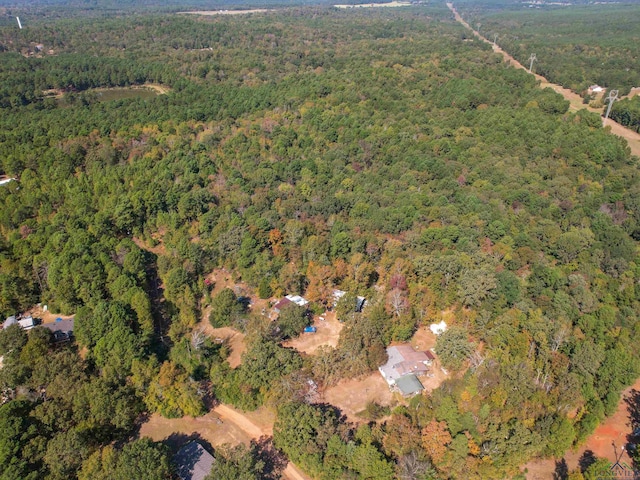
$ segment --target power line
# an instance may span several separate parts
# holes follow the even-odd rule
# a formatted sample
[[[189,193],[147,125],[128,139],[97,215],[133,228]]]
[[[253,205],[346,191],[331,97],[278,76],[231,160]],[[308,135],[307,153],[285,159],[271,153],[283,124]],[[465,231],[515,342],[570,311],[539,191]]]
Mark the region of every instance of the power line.
[[[532,69],[534,61],[538,60],[535,53],[532,53],[529,58],[530,62],[529,71],[529,73],[532,73]]]
[[[618,98],[618,90],[611,90],[607,98],[608,102],[608,106],[606,112],[604,121],[605,123],[608,118],[613,104]]]

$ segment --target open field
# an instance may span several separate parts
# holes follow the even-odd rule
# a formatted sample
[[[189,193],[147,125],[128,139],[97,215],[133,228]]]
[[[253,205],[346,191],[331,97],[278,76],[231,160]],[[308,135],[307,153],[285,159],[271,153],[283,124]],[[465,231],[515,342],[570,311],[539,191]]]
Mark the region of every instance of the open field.
[[[291,347],[301,352],[308,354],[313,354],[320,346],[326,346],[337,347],[340,334],[344,324],[337,320],[335,312],[327,312],[320,316],[315,316],[312,325],[318,329],[315,333],[303,333],[298,337],[292,340],[287,341],[283,345],[287,347]],[[321,316],[325,320],[320,320]]]
[[[198,15],[208,16],[219,15],[237,15],[257,13],[262,13],[272,11],[268,9],[247,9],[245,10],[215,10],[193,11],[177,12],[177,14]]]
[[[357,4],[337,4],[333,7],[344,9],[361,8],[388,7],[402,7],[412,5],[408,2],[396,1],[385,3],[379,3]]]
[[[95,94],[97,101],[108,101],[135,98],[140,98],[147,99],[152,98],[158,95],[163,95],[169,93],[171,89],[164,85],[153,83],[146,83],[142,85],[133,85],[125,87],[93,88],[74,93],[79,94],[85,94],[83,93]],[[62,90],[54,89],[43,91],[44,96],[50,98],[54,98],[58,100],[63,100],[66,93]]]
[[[369,402],[375,402],[383,406],[392,406],[398,402],[379,372],[377,371],[361,379],[342,380],[336,385],[324,391],[323,396],[325,401],[341,409],[347,417],[349,421],[358,422],[364,421],[355,415],[363,410]]]

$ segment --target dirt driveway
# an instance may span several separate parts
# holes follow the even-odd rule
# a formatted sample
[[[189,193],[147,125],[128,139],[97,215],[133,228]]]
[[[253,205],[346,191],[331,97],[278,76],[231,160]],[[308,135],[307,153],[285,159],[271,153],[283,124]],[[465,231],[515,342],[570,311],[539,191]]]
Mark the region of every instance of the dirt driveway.
[[[540,88],[550,87],[570,102],[570,110],[575,111],[582,109],[586,109],[600,114],[601,110],[595,109],[583,104],[580,96],[574,92],[559,85],[551,83],[545,78],[539,75],[535,74],[536,79],[540,81]],[[640,156],[640,134],[626,128],[610,119],[608,119],[603,127],[610,127],[612,133],[625,139],[629,145],[632,155]],[[472,31],[477,38],[491,45],[494,52],[501,54],[506,61],[515,67],[521,69],[528,71],[525,67],[504,50],[475,31],[457,12],[452,3],[447,3],[447,5],[454,15],[456,20],[468,29]]]
[[[155,441],[165,440],[174,434],[190,435],[197,432],[214,447],[224,444],[236,445],[240,443],[246,444],[263,436],[272,436],[275,417],[274,413],[264,407],[249,413],[243,413],[226,405],[220,404],[206,415],[197,418],[187,417],[176,419],[166,419],[157,414],[152,415],[142,426],[140,432],[140,437],[149,437]],[[296,466],[290,462],[283,472],[283,477],[290,480],[311,480]]]

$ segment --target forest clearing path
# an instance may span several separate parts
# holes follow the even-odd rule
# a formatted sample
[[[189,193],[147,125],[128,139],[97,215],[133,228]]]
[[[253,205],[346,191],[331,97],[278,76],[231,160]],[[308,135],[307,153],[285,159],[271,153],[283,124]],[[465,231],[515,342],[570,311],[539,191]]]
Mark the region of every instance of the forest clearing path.
[[[222,419],[233,423],[253,439],[257,439],[263,436],[271,436],[273,432],[272,426],[268,428],[261,428],[240,412],[223,404],[220,404],[212,410]],[[283,473],[283,477],[292,480],[309,480],[309,478],[300,471],[293,463],[289,462]]]
[[[601,111],[583,104],[580,96],[574,92],[559,85],[551,83],[544,77],[540,75],[532,73],[539,82],[540,89],[549,87],[561,95],[570,102],[570,110],[575,111],[582,109],[586,109],[600,114]],[[451,2],[446,4],[454,15],[456,21],[472,32],[477,38],[492,46],[493,51],[502,55],[505,61],[518,68],[527,71],[529,70],[500,47],[483,36],[469,25],[459,14]],[[628,129],[611,119],[607,119],[604,125],[610,128],[612,133],[625,139],[627,142],[633,155],[640,156],[640,134]]]

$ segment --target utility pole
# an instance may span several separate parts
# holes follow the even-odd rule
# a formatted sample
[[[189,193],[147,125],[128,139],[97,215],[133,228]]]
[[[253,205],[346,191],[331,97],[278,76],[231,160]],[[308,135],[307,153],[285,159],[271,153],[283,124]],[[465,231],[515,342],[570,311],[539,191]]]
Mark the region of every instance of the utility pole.
[[[497,32],[495,35],[494,33],[494,37],[493,44],[495,48],[496,44],[496,43],[498,36]]]
[[[529,69],[529,73],[532,73],[532,69],[534,61],[538,60],[535,53],[532,53],[529,58],[530,64]]]
[[[606,111],[605,118],[603,124],[608,118],[613,104],[618,98],[618,90],[611,90],[607,98],[608,102],[607,110]]]

